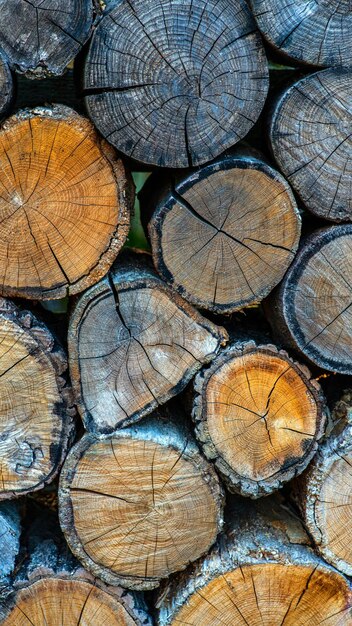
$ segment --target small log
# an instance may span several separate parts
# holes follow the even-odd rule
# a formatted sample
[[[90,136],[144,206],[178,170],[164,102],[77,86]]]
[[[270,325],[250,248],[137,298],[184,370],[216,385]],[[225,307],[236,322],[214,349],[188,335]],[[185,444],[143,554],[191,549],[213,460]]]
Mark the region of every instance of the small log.
[[[75,411],[72,407],[71,389],[66,385],[65,376],[67,365],[65,355],[47,328],[28,311],[21,311],[8,301],[0,298],[0,395],[1,399],[0,412],[0,458],[1,464],[0,487],[0,499],[11,498],[40,489],[55,478],[67,452],[73,433],[73,417]]]
[[[346,626],[351,624],[352,593],[349,581],[318,557],[307,545],[308,539],[299,520],[290,513],[285,506],[268,498],[255,505],[247,501],[236,502],[233,512],[228,517],[228,530],[209,555],[165,585],[157,601],[158,613],[157,626],[212,626],[216,624],[229,624],[239,626],[276,625],[295,626],[302,625],[317,626],[324,623],[334,626]]]
[[[228,155],[179,179],[175,186],[170,179],[160,187],[156,177],[148,184],[157,188],[157,199],[153,194],[153,213],[148,227],[155,266],[162,278],[168,282],[182,295],[195,305],[219,313],[229,313],[261,300],[278,284],[293,259],[299,243],[301,221],[293,195],[288,185],[281,175],[261,160],[250,156]]]
[[[0,127],[0,153],[2,165],[0,176],[0,219],[2,234],[0,245],[0,292],[4,295],[44,299],[52,299],[79,292],[98,280],[106,273],[125,240],[128,232],[129,214],[132,199],[131,184],[127,180],[122,162],[115,157],[114,152],[97,134],[90,122],[67,107],[60,105],[19,111]]]
[[[250,4],[259,28],[264,36],[274,49],[294,61],[315,66],[352,66],[352,42],[351,38],[352,22],[351,6],[349,0],[343,0],[339,2],[333,2],[329,0],[320,0],[316,2],[292,2],[288,0],[250,0]]]
[[[20,549],[20,542],[21,526],[19,510],[17,503],[9,502],[2,502],[0,505],[0,552],[1,556],[0,565],[0,593],[7,588],[10,583]]]
[[[351,130],[352,100],[350,95],[352,90],[352,70],[335,68],[319,72],[304,78],[295,83],[284,92],[273,107],[270,124],[270,137],[273,153],[280,168],[307,208],[316,215],[333,222],[352,221],[352,196],[350,183],[352,171],[351,161],[352,141]]]
[[[68,336],[71,379],[73,383],[77,405],[87,430],[107,434],[112,433],[116,429],[138,420],[181,391],[205,362],[210,362],[227,340],[226,331],[205,319],[179,296],[166,286],[151,269],[135,261],[122,265],[117,265],[107,277],[80,297],[71,316]]]
[[[59,510],[61,526],[72,551],[88,570],[110,584],[120,584],[131,589],[151,589],[158,586],[162,578],[182,569],[205,553],[214,542],[222,524],[222,491],[215,471],[200,454],[188,431],[173,408],[171,414],[164,409],[159,417],[148,417],[136,426],[120,430],[115,436],[96,439],[89,433],[73,448],[62,470],[59,491]]]
[[[278,489],[286,482],[303,471],[314,455],[324,431],[325,415],[322,392],[317,382],[310,379],[310,373],[307,368],[292,361],[286,353],[271,345],[257,345],[252,341],[235,344],[221,353],[208,368],[200,372],[195,379],[195,398],[193,416],[196,426],[196,435],[207,458],[213,461],[231,491],[256,498]]]
[[[268,67],[262,43],[251,14],[244,0],[238,0],[235,4],[230,0],[199,0],[195,3],[182,0],[163,1],[159,0],[129,0],[113,4],[95,29],[87,57],[84,74],[85,101],[89,115],[103,136],[124,153],[144,163],[172,167],[187,167],[209,161],[245,136],[256,121],[262,109],[268,89]]]
[[[93,0],[65,0],[64,4],[59,0],[0,0],[0,31],[1,47],[8,58],[12,69],[31,78],[41,78],[45,76],[62,74],[71,60],[76,56],[90,35],[93,23],[93,14],[94,5]]]
[[[15,88],[12,74],[8,64],[8,61],[4,54],[0,52],[0,122],[8,115],[14,100],[15,94]]]
[[[352,224],[348,224],[322,229],[314,233],[304,241],[293,263],[286,274],[279,288],[267,304],[266,309],[267,318],[275,334],[286,346],[302,353],[313,363],[328,370],[344,374],[352,374],[352,358],[351,354],[352,328],[350,321],[350,314],[352,295],[352,287],[349,280],[352,270]]]

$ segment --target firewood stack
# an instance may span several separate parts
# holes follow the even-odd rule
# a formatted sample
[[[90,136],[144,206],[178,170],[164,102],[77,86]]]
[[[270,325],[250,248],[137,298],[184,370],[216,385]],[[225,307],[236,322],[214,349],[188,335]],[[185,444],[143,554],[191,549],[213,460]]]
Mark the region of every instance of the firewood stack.
[[[0,624],[11,626],[352,626],[352,251],[352,2],[239,0],[0,0],[0,415]]]

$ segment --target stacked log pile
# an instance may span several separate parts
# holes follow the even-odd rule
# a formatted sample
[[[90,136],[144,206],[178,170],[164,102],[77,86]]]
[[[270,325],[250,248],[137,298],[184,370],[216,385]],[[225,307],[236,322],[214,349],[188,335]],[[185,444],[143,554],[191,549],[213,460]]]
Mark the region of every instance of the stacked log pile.
[[[350,538],[352,495],[352,9],[350,1],[275,2],[271,0],[66,0],[0,0],[0,553],[0,624],[7,626],[264,626],[352,626],[352,548]]]

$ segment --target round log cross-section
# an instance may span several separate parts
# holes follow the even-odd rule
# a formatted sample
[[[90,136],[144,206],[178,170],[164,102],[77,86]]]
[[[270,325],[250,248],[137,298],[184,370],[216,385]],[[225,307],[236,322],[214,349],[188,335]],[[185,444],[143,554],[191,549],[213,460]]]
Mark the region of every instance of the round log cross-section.
[[[2,164],[0,174],[0,292],[5,295],[44,299],[52,299],[79,292],[95,282],[106,273],[125,240],[128,230],[131,193],[122,162],[115,158],[113,150],[99,138],[90,122],[67,107],[55,105],[50,108],[23,110],[7,120],[0,129],[0,156]]]
[[[86,61],[84,76],[85,99],[89,115],[103,136],[121,151],[139,161],[160,166],[185,167],[209,161],[242,138],[250,129],[258,118],[265,100],[268,86],[267,64],[261,40],[250,12],[244,0],[234,3],[230,0],[129,0],[115,3],[98,25],[94,33]]]
[[[352,162],[351,156],[352,150],[352,69],[329,69],[306,77],[294,84],[283,93],[273,110],[270,126],[271,144],[276,161],[290,183],[308,209],[318,216],[336,222],[352,220],[352,192],[351,188]]]

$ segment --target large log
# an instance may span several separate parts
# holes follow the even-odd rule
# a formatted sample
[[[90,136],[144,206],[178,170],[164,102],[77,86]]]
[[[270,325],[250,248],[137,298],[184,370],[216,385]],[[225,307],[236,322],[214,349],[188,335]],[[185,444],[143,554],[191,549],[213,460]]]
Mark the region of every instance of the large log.
[[[0,292],[5,295],[45,299],[58,298],[81,291],[101,278],[107,271],[125,240],[128,232],[129,214],[133,193],[122,163],[107,144],[99,138],[90,121],[61,104],[18,112],[0,127],[0,156],[2,164],[0,175],[0,219],[2,235],[0,245]]]
[[[351,160],[352,142],[351,128],[352,100],[350,95],[352,90],[352,70],[335,68],[322,71],[306,77],[293,84],[280,96],[272,110],[270,124],[270,140],[275,159],[286,177],[308,209],[318,216],[334,222],[348,221],[352,220],[352,197],[350,181],[352,172]]]
[[[172,285],[177,291],[195,305],[220,313],[232,312],[262,299],[280,282],[298,247],[300,232],[300,218],[293,195],[284,178],[261,160],[248,155],[240,156],[235,154],[219,158],[212,163],[177,179],[169,178],[160,185],[157,173],[148,180],[142,199],[141,209],[147,213],[152,205],[153,211],[148,227],[155,266],[162,278]],[[148,199],[148,188],[152,192]]]
[[[209,554],[186,572],[180,574],[164,586],[158,600],[158,626],[212,626],[216,624],[243,626],[318,626],[323,623],[332,626],[350,626],[352,618],[352,595],[350,583],[339,573],[314,554],[307,544],[308,539],[299,520],[290,513],[285,506],[269,498],[261,501],[255,506],[247,501],[238,501],[232,514],[228,516],[228,531]]]
[[[325,0],[302,2],[287,0],[250,0],[250,4],[259,27],[263,35],[274,48],[292,60],[317,66],[352,66],[352,42],[351,38],[352,20],[351,6],[349,0],[344,0],[337,2]]]
[[[86,62],[84,75],[85,101],[89,115],[103,136],[124,153],[144,163],[173,167],[186,167],[209,161],[246,135],[257,119],[263,106],[268,87],[267,63],[261,41],[252,16],[244,0],[238,0],[235,4],[230,0],[168,0],[129,0],[114,2],[94,31]]]
[[[76,304],[71,317],[68,338],[71,377],[79,410],[87,430],[106,434],[139,419],[181,391],[204,363],[209,363],[227,339],[226,331],[205,319],[179,296],[166,286],[148,266],[136,261],[117,264],[108,276],[82,295]]]
[[[200,372],[195,379],[196,394],[193,412],[196,428],[196,435],[206,456],[214,462],[230,490],[256,498],[278,489],[286,482],[304,470],[316,452],[324,431],[325,421],[324,401],[319,384],[310,378],[310,372],[306,367],[296,363],[285,352],[270,345],[257,345],[252,341],[235,344],[218,355],[209,368]]]
[[[352,357],[351,353],[352,331],[351,321],[352,291],[350,280],[352,269],[352,224],[348,224],[322,229],[314,233],[304,241],[293,263],[286,274],[283,281],[266,308],[268,320],[272,326],[275,334],[286,346],[301,352],[311,361],[320,367],[343,374],[352,374]]]
[[[149,417],[133,427],[122,429],[114,436],[97,439],[87,433],[71,451],[61,473],[59,492],[60,523],[72,551],[88,570],[110,584],[121,584],[131,589],[151,589],[157,587],[161,579],[184,568],[207,551],[214,542],[222,524],[222,493],[217,476],[212,466],[205,461],[174,408],[169,412],[164,408],[159,417]]]

